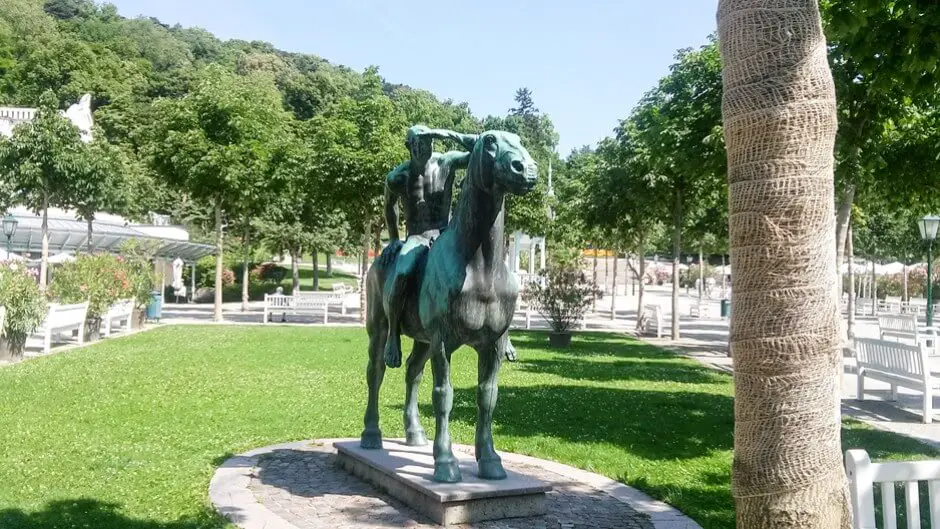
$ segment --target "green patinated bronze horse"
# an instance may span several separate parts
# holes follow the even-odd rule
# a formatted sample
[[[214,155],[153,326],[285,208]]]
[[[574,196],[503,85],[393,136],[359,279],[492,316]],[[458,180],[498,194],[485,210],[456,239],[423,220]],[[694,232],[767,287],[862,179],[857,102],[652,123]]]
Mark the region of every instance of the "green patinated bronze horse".
[[[461,481],[460,471],[451,447],[448,418],[454,401],[449,371],[452,353],[462,345],[470,345],[478,354],[477,416],[475,450],[480,478],[501,479],[507,477],[493,444],[492,421],[497,398],[497,379],[502,357],[508,345],[508,330],[512,322],[519,288],[504,261],[504,199],[507,193],[522,195],[533,189],[537,179],[536,165],[516,134],[500,131],[490,131],[480,135],[474,145],[456,208],[448,226],[431,247],[409,286],[405,308],[401,316],[402,332],[414,339],[414,347],[406,362],[406,399],[404,417],[407,444],[419,446],[427,444],[426,435],[419,421],[417,399],[424,367],[430,358],[434,380],[433,403],[436,420],[436,435],[434,441],[434,480],[444,482]],[[384,351],[389,329],[383,294],[394,260],[385,265],[377,258],[367,275],[369,354],[367,371],[368,399],[361,442],[362,448],[377,449],[382,448],[382,435],[379,426],[378,398],[385,371]]]

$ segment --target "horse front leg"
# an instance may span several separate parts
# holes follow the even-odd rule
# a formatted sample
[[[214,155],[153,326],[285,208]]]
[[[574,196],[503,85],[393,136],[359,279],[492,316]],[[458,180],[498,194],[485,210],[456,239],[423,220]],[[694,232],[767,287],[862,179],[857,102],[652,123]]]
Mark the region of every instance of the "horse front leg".
[[[407,360],[406,375],[406,384],[404,418],[404,423],[406,434],[406,444],[410,446],[423,446],[427,445],[426,433],[420,423],[418,405],[419,391],[424,369],[428,360],[430,348],[429,344],[415,341],[413,349]]]
[[[502,464],[501,459],[495,450],[492,431],[493,415],[498,395],[498,374],[503,352],[499,342],[495,346],[478,351],[478,372],[477,403],[478,413],[475,440],[475,455],[478,465],[480,478],[494,480],[505,479],[507,476]],[[504,335],[503,339],[508,339],[508,335]]]
[[[365,449],[381,449],[383,445],[382,440],[382,433],[379,426],[379,391],[384,378],[386,367],[383,356],[386,341],[388,337],[388,320],[381,316],[370,331],[369,336],[369,358],[366,370],[366,374],[368,389],[368,400],[364,420],[364,429],[361,435],[360,446]]]
[[[430,351],[434,384],[432,396],[436,422],[436,433],[433,446],[434,466],[433,480],[439,482],[452,483],[461,482],[461,475],[458,462],[452,451],[451,440],[449,432],[449,418],[453,405],[453,390],[450,379],[450,352],[445,351],[444,345],[438,335],[431,342]]]

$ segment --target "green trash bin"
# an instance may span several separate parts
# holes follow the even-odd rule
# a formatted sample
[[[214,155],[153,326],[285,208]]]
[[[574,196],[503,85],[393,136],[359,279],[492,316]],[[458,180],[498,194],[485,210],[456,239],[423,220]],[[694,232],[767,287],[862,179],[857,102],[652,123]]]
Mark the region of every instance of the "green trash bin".
[[[722,299],[720,303],[720,314],[721,318],[730,318],[730,299]]]

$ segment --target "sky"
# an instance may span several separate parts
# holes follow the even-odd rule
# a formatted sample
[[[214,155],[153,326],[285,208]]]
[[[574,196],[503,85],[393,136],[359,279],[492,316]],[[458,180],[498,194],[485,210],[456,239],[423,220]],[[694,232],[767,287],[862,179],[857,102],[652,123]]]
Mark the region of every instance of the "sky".
[[[468,103],[475,116],[505,115],[512,106],[516,88],[529,87],[536,107],[551,117],[560,136],[558,151],[564,156],[576,147],[593,144],[611,134],[619,119],[626,117],[642,95],[666,73],[678,49],[703,45],[715,30],[716,0],[583,0],[562,2],[558,0],[473,0],[461,3],[450,0],[110,0],[124,17],[153,16],[168,24],[203,27],[223,39],[264,40],[286,51],[311,53],[359,71],[374,64],[388,82],[426,89],[441,98]]]

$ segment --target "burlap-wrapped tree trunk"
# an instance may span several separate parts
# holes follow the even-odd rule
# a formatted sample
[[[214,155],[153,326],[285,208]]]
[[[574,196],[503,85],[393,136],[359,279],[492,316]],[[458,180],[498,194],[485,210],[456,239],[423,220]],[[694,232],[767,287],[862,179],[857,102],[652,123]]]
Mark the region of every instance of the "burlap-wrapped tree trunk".
[[[827,63],[826,45],[816,0],[720,0],[718,10],[719,39],[724,66],[723,118],[728,152],[731,259],[735,266],[730,342],[734,360],[735,398],[735,435],[733,482],[738,528],[848,528],[851,522],[841,457],[838,397],[841,336],[836,289],[836,262],[833,169],[836,111],[833,79]]]

